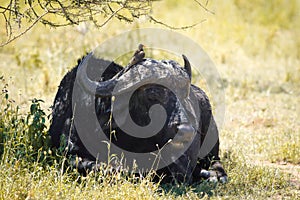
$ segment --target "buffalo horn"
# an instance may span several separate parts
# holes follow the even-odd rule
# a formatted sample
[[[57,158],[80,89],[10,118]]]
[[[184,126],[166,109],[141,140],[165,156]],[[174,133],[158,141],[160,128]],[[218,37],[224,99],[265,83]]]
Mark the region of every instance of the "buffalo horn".
[[[183,76],[177,76],[176,71],[173,71],[166,67],[161,65],[157,65],[156,67],[148,67],[154,63],[149,62],[142,65],[138,65],[136,70],[132,70],[125,73],[121,71],[112,78],[106,81],[101,81],[99,82],[89,79],[86,72],[88,64],[89,59],[91,59],[94,54],[90,53],[83,60],[78,67],[77,74],[78,79],[80,84],[84,90],[91,94],[95,94],[96,97],[109,97],[113,95],[118,95],[132,90],[140,87],[144,85],[153,83],[162,84],[167,87],[178,89],[175,93],[179,96],[186,97],[188,93],[190,81]],[[189,76],[191,75],[191,70],[190,65],[186,57],[183,56],[185,63],[185,68]],[[176,76],[176,82],[174,79]],[[176,83],[174,87],[174,82]]]
[[[114,88],[117,82],[116,78],[115,77],[109,80],[101,82],[93,81],[88,78],[87,73],[87,67],[89,59],[91,59],[92,55],[92,53],[90,53],[83,59],[78,68],[77,74],[80,85],[82,86],[84,90],[90,92],[88,93],[94,94],[99,97],[107,97],[111,96]]]
[[[190,78],[191,81],[192,74],[191,67],[190,63],[188,59],[185,55],[182,55],[182,56],[184,60],[184,68],[189,76]]]

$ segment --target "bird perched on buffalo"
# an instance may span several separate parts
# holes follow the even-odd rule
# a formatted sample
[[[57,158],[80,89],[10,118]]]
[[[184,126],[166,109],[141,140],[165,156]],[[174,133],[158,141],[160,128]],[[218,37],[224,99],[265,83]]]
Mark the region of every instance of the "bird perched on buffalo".
[[[139,62],[140,62],[144,59],[145,55],[144,49],[142,48],[146,47],[142,44],[139,44],[138,49],[139,50],[136,50],[128,65],[129,67],[138,63]]]
[[[132,66],[140,62],[144,59],[145,55],[144,49],[142,49],[146,46],[142,44],[140,44],[139,43],[138,48],[135,52],[129,63],[126,68],[128,69],[125,69],[125,72],[129,70]]]

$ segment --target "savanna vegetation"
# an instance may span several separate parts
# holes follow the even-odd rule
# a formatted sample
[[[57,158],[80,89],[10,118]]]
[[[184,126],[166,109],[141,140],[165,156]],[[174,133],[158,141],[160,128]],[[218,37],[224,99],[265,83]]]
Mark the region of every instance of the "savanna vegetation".
[[[50,121],[51,106],[59,83],[66,72],[71,69],[84,54],[94,49],[103,41],[124,31],[147,27],[167,28],[163,24],[151,22],[144,15],[130,23],[125,23],[113,18],[105,26],[98,28],[88,22],[77,25],[57,28],[50,28],[41,24],[37,24],[23,36],[0,48],[0,85],[1,89],[0,122],[0,199],[186,199],[299,199],[300,189],[300,45],[299,0],[276,0],[272,1],[256,0],[252,1],[234,0],[223,1],[219,0],[208,1],[208,11],[200,7],[196,1],[168,0],[153,2],[150,15],[173,27],[181,27],[201,23],[188,29],[173,30],[189,37],[201,45],[215,63],[222,79],[219,89],[225,90],[226,97],[226,110],[224,122],[220,124],[221,158],[228,173],[230,183],[220,184],[204,182],[190,186],[184,185],[161,185],[151,182],[151,173],[148,177],[123,176],[119,173],[106,175],[109,168],[105,168],[99,173],[82,177],[74,170],[67,167],[68,160],[64,155],[64,149],[51,149],[47,132]],[[200,78],[194,78],[194,84],[206,88],[205,81]],[[6,29],[0,29],[1,42],[6,42]],[[204,6],[207,1],[200,1]],[[0,21],[2,27],[4,21]]]

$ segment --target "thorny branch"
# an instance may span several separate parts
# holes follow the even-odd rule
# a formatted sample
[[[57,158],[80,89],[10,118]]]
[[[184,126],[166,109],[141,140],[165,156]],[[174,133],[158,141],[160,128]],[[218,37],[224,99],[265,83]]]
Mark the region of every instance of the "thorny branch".
[[[114,18],[127,22],[132,22],[136,19],[145,16],[151,21],[172,29],[187,29],[195,26],[198,24],[203,22],[204,20],[198,23],[181,27],[174,27],[161,21],[150,15],[153,2],[159,0],[72,0],[68,1],[62,0],[5,0],[0,3],[0,21],[5,23],[2,30],[6,33],[6,41],[0,41],[0,48],[19,38],[33,28],[38,23],[40,23],[52,27],[58,27],[72,25],[76,25],[80,23],[89,21],[99,28],[105,25]],[[205,5],[196,0],[193,0],[202,8],[206,11],[212,13],[211,11],[206,8],[209,0],[205,0]]]

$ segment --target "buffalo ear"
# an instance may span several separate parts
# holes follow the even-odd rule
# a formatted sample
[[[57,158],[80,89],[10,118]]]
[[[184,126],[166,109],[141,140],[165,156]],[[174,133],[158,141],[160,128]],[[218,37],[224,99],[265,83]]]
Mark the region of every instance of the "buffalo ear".
[[[187,57],[183,54],[182,55],[184,62],[184,68],[189,76],[189,77],[191,81],[192,75],[191,66],[189,61]]]

